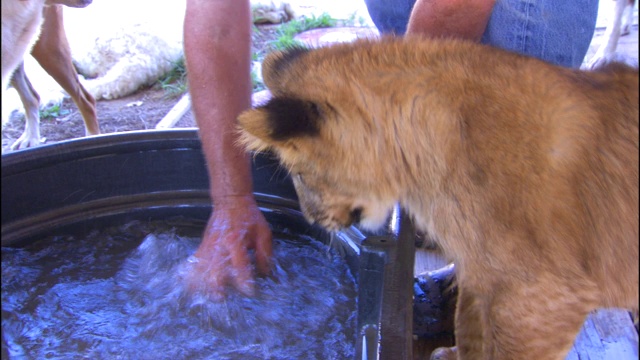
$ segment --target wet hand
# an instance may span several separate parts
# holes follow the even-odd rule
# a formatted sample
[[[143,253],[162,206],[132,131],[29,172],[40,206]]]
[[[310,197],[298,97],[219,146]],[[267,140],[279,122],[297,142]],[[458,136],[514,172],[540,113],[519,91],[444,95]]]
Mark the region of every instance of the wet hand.
[[[254,276],[252,262],[249,250],[254,249],[255,265],[258,273],[266,274],[270,271],[272,251],[272,235],[268,224],[251,195],[245,196],[232,196],[215,200],[214,210],[209,220],[203,236],[203,240],[193,256],[189,260],[189,270],[186,277],[187,285],[191,291],[202,292],[215,299],[220,299],[224,296],[226,287],[231,286],[247,295],[252,295],[254,291]]]

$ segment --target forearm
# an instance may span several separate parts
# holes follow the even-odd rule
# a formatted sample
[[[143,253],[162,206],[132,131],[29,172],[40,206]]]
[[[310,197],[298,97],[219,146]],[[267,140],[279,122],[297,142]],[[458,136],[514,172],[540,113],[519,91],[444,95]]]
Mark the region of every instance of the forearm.
[[[417,0],[413,8],[409,21],[407,29],[407,34],[416,34],[431,37],[451,37],[467,39],[479,42],[484,32],[496,0]]]
[[[225,197],[251,194],[252,188],[249,156],[236,143],[236,119],[239,113],[249,108],[251,103],[250,57],[251,35],[251,20],[248,0],[188,0],[184,28],[184,42],[185,56],[193,114],[198,125],[204,153],[208,163],[212,199]]]

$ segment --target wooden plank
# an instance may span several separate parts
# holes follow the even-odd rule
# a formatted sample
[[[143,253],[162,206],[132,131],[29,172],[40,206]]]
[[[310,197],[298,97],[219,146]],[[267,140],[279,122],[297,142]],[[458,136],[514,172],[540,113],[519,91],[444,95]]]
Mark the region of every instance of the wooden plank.
[[[415,256],[414,274],[418,275],[422,273],[439,269],[449,264],[438,249],[416,249]]]
[[[186,112],[190,109],[191,105],[189,93],[187,91],[182,97],[167,114],[156,126],[156,129],[166,129],[171,128],[183,117]]]
[[[599,309],[588,316],[586,321],[577,337],[573,347],[566,358],[568,360],[617,360],[638,359],[638,334],[628,311],[619,309]]]

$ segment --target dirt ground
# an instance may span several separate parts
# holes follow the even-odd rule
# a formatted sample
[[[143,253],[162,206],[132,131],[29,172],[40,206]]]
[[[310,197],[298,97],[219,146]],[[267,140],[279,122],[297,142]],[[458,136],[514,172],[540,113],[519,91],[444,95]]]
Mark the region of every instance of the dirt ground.
[[[97,102],[97,111],[101,132],[105,134],[137,130],[150,130],[155,129],[156,124],[167,114],[180,99],[182,95],[176,95],[164,90],[158,85],[138,90],[135,94],[126,97],[113,100],[102,100]],[[85,136],[84,122],[78,109],[70,98],[65,98],[58,112],[61,116],[42,117],[40,127],[41,137],[45,139],[44,145],[61,141]],[[20,136],[24,130],[24,116],[18,112],[14,112],[2,132],[2,154],[12,151],[10,147]],[[259,25],[258,31],[254,31],[253,42],[253,52],[267,48],[269,42],[277,39],[276,27],[272,25]],[[179,128],[196,127],[196,122],[189,110],[174,127]]]
[[[103,134],[136,130],[154,129],[156,125],[173,107],[177,103],[181,96],[175,96],[157,86],[143,89],[132,95],[120,99],[99,101],[97,105],[97,109],[101,130]],[[67,98],[60,107],[60,117],[47,117],[41,119],[41,136],[46,139],[45,144],[52,143],[84,136],[84,126],[82,118],[74,103]],[[2,154],[10,151],[11,144],[22,134],[24,127],[24,116],[15,112],[2,132]],[[268,44],[277,38],[274,25],[261,25],[254,33],[254,51],[264,51]],[[635,24],[631,35],[621,38],[620,51],[629,54],[637,63],[638,35],[638,28]],[[178,128],[196,127],[195,121],[190,111],[174,126]],[[602,39],[603,29],[598,29],[586,58],[592,56]]]

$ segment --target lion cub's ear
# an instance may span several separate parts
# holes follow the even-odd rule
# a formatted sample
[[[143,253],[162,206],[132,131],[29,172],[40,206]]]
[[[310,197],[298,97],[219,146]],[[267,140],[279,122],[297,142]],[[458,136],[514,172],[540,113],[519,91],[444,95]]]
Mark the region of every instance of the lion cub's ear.
[[[262,151],[269,149],[275,145],[284,145],[292,139],[307,136],[318,136],[320,129],[321,116],[318,107],[315,103],[295,98],[281,97],[275,97],[263,106],[243,112],[238,118],[239,127],[241,131],[240,140],[249,150]]]

